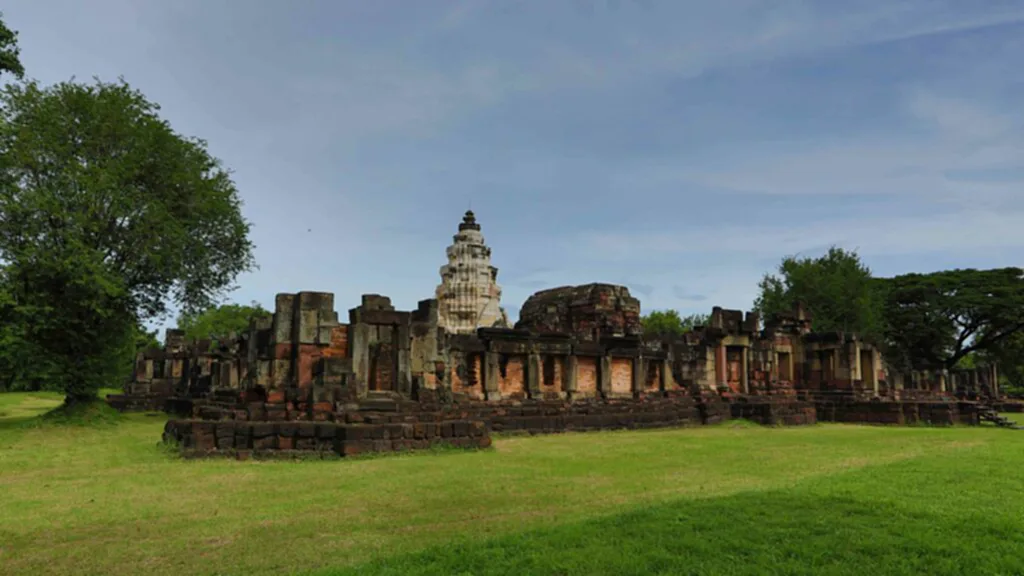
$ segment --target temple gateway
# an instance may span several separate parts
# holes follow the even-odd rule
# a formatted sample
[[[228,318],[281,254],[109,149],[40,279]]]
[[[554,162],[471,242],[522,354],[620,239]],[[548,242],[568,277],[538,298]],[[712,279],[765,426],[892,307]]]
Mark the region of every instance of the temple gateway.
[[[811,317],[803,308],[765,320],[750,312],[713,307],[708,324],[673,339],[643,334],[640,303],[626,287],[604,284],[558,287],[540,291],[525,301],[515,328],[509,326],[490,253],[474,214],[468,211],[457,228],[434,298],[420,301],[415,311],[397,311],[387,296],[367,294],[340,319],[331,292],[277,294],[272,317],[254,320],[245,334],[214,346],[208,341],[185,342],[180,331],[168,330],[165,348],[139,353],[134,378],[110,403],[121,409],[158,409],[177,415],[168,422],[164,437],[192,455],[255,455],[306,453],[342,455],[421,448],[440,443],[470,447],[490,445],[490,431],[542,433],[580,430],[712,424],[733,417],[768,424],[808,424],[820,421],[879,423],[977,424],[998,409],[1011,412],[1022,406],[1002,401],[994,367],[959,372],[899,373],[890,369],[877,348],[854,333],[811,331]]]

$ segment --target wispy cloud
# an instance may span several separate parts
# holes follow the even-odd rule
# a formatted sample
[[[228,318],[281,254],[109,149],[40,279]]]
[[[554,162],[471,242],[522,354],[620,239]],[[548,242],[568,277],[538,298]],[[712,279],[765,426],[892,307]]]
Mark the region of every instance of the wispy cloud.
[[[497,1],[283,3],[253,0],[243,8],[225,0],[182,0],[166,3],[11,0],[4,5],[5,18],[19,31],[26,68],[44,81],[122,75],[163,106],[164,115],[183,133],[203,136],[233,170],[254,227],[260,271],[246,276],[234,299],[270,303],[276,291],[334,290],[340,310],[356,302],[361,292],[386,292],[403,308],[432,295],[451,235],[470,201],[480,217],[511,309],[539,288],[597,281],[627,283],[649,308],[704,312],[713,304],[748,307],[760,276],[786,254],[819,252],[834,244],[855,248],[886,272],[1002,261],[1024,249],[1024,112],[1019,105],[1024,78],[1024,3],[951,0],[776,0],[505,3]]]

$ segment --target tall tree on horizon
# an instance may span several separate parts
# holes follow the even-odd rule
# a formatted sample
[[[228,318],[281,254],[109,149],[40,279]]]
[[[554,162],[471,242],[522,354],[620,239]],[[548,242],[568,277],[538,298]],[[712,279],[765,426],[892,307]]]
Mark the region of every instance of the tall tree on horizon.
[[[257,302],[253,302],[249,305],[244,305],[229,303],[212,307],[197,313],[187,313],[179,315],[177,322],[177,327],[185,332],[186,339],[210,339],[218,342],[227,338],[231,333],[240,334],[247,329],[252,319],[270,316],[270,312],[266,310]]]
[[[902,361],[907,369],[952,369],[976,352],[994,356],[1013,350],[1013,339],[1024,333],[1024,269],[1010,267],[990,270],[960,269],[923,274],[904,274],[888,280],[884,304],[886,323],[886,339],[895,354],[893,359]]]
[[[125,357],[134,353],[138,325],[163,315],[171,301],[187,313],[208,308],[230,288],[237,275],[254,267],[248,222],[243,218],[238,193],[228,171],[207,150],[205,141],[178,135],[158,114],[159,107],[125,82],[105,83],[98,80],[91,84],[65,82],[45,88],[34,81],[6,85],[0,93],[0,258],[8,292],[5,315],[22,324],[25,341],[54,361],[54,374],[69,404],[93,400],[99,387],[111,385],[123,369]]]
[[[17,43],[18,32],[11,29],[5,23],[2,12],[0,12],[0,77],[4,72],[12,75],[19,79],[23,78],[25,71],[20,60],[20,49]]]
[[[692,330],[696,327],[706,325],[710,315],[696,313],[685,316],[681,316],[677,310],[670,309],[659,311],[652,311],[641,318],[641,324],[645,334],[651,336],[679,336]]]
[[[766,319],[776,314],[791,312],[798,303],[802,303],[811,316],[813,329],[817,331],[839,331],[854,332],[869,338],[879,338],[884,330],[880,287],[885,282],[873,277],[871,271],[862,261],[857,253],[833,246],[823,255],[815,258],[788,256],[783,259],[775,274],[765,274],[759,284],[759,293],[752,307]]]

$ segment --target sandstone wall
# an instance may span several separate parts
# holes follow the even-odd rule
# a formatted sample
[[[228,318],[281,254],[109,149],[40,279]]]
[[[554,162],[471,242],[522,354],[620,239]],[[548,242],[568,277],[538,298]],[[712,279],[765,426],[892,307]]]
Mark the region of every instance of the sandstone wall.
[[[639,336],[642,332],[640,324],[640,301],[630,295],[628,288],[607,284],[590,284],[581,286],[569,286],[540,291],[529,297],[520,310],[520,318],[515,327],[537,333],[558,333],[569,334],[581,341],[597,341],[603,336]]]

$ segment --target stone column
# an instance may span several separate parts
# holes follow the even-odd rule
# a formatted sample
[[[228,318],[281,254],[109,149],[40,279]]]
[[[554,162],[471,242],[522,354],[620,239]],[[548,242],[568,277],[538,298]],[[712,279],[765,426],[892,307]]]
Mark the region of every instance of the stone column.
[[[880,367],[880,355],[876,350],[872,349],[870,352],[871,362],[870,361],[871,372],[869,376],[872,389],[875,395],[879,395],[879,381],[878,374]]]
[[[632,390],[634,394],[638,394],[644,391],[646,380],[646,368],[644,358],[641,356],[637,356],[632,359],[632,368],[631,372],[632,380]]]
[[[851,390],[855,390],[857,380],[861,381],[861,386],[864,387],[863,376],[861,373],[861,366],[860,357],[861,351],[859,342],[854,342],[850,344],[851,349],[849,353],[849,381]]]
[[[833,381],[838,379],[838,373],[840,364],[839,360],[841,351],[838,347],[831,350],[831,353],[827,355],[827,361],[829,366],[828,371],[830,383],[829,381],[830,387]]]
[[[483,371],[484,381],[485,397],[487,401],[494,401],[501,400],[501,394],[499,386],[499,354],[495,352],[486,352],[484,355],[484,366]]]
[[[370,336],[370,325],[362,323],[350,325],[349,332],[349,345],[351,352],[356,391],[358,396],[363,397],[368,390],[370,362],[369,358]]]
[[[541,370],[541,360],[539,354],[530,352],[527,357],[526,376],[526,387],[530,398],[541,398],[540,382]]]
[[[576,355],[571,354],[566,357],[566,361],[564,370],[563,387],[567,397],[571,398],[577,390],[578,359]]]
[[[662,360],[660,386],[662,391],[667,391],[673,389],[672,363],[669,359]]]
[[[273,343],[272,386],[281,387],[297,384],[294,377],[295,373],[293,362],[295,356],[293,335],[294,331],[295,295],[282,293],[275,296],[275,311],[273,315]]]
[[[741,348],[741,387],[744,394],[750,394],[749,383],[749,348],[745,346]]]
[[[606,397],[610,395],[612,391],[612,358],[606,355],[605,356],[601,356],[599,364],[598,387],[598,391],[601,395]]]
[[[718,387],[726,386],[726,349],[724,343],[722,343],[716,348],[715,355],[715,385]]]

